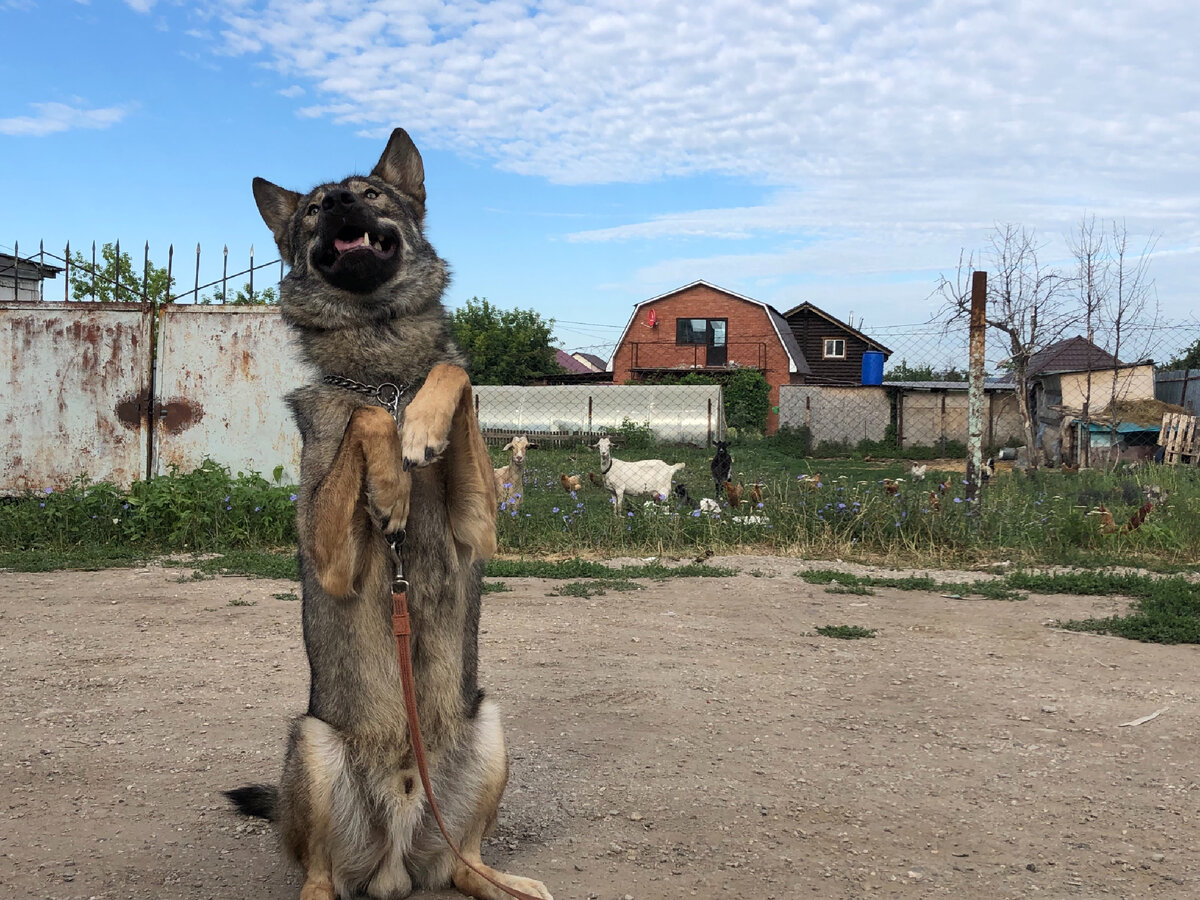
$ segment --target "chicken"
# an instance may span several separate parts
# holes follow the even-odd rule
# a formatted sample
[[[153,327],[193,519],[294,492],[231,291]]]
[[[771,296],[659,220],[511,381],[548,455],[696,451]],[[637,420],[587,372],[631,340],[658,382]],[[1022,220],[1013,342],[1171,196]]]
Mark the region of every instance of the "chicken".
[[[758,504],[762,502],[764,484],[758,480],[750,489],[750,498],[751,502]]]
[[[901,481],[900,479],[894,479],[887,478],[880,480],[886,493],[893,496],[899,493]]]
[[[742,483],[735,485],[731,482],[727,481],[723,485],[729,505],[735,507],[739,506],[742,501],[745,489]]]
[[[565,491],[569,493],[576,492],[581,488],[581,478],[577,475],[560,474],[560,483]]]
[[[589,472],[588,477],[592,484],[603,489],[605,486],[604,481],[602,476],[593,472]]]
[[[981,482],[986,483],[993,477],[995,476],[995,462],[994,457],[989,457],[987,461],[984,464],[981,471]]]
[[[802,489],[813,491],[817,490],[821,485],[822,481],[822,477],[818,472],[810,475],[801,475],[799,478],[799,484]]]
[[[918,465],[914,463],[910,468],[910,476],[915,481],[920,481],[924,479],[927,469],[927,464]]]
[[[1146,502],[1137,510],[1133,514],[1128,522],[1122,526],[1117,526],[1112,513],[1103,503],[1095,510],[1088,514],[1099,516],[1102,534],[1128,533],[1140,527],[1154,507],[1154,503]]]
[[[940,510],[940,500],[937,491],[930,491],[929,496],[931,510],[936,511]]]

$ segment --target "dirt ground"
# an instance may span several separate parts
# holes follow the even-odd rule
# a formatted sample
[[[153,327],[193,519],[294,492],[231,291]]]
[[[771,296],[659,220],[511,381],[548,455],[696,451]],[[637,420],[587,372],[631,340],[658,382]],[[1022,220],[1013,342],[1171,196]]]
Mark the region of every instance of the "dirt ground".
[[[513,771],[498,831],[484,852],[491,864],[544,880],[559,900],[668,900],[672,898],[1195,897],[1200,891],[1197,647],[1148,645],[1054,630],[1055,620],[1123,610],[1124,599],[1032,596],[1025,602],[995,602],[880,589],[875,596],[836,595],[796,578],[800,560],[740,557],[713,561],[741,568],[739,577],[669,581],[585,600],[550,595],[556,582],[506,578],[511,592],[486,595],[481,645],[483,681],[505,710]],[[0,574],[0,881],[4,896],[71,900],[296,898],[299,882],[266,826],[229,812],[220,789],[278,776],[287,719],[303,709],[307,688],[294,583],[239,578],[183,581],[177,569],[152,568],[91,573]],[[848,641],[819,637],[815,626],[850,623],[879,630],[875,639]],[[1160,710],[1150,722],[1121,726]]]

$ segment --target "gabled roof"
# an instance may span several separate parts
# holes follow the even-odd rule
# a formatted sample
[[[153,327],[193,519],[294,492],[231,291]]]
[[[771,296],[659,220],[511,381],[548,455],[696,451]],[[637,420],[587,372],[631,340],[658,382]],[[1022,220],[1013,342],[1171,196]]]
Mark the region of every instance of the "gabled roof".
[[[1027,378],[1031,379],[1037,376],[1130,367],[1137,364],[1126,364],[1081,335],[1052,344],[1031,356],[1027,368]],[[999,379],[1008,384],[1014,383],[1015,378],[1010,370]]]
[[[804,302],[790,309],[782,315],[789,322],[794,315],[804,312],[810,312],[824,319],[837,327],[846,331],[863,341],[871,347],[889,356],[893,354],[891,350],[859,330],[828,313],[810,302]]]
[[[1123,364],[1114,356],[1081,335],[1052,344],[1030,357],[1027,369],[1027,375],[1083,371],[1119,367]]]
[[[789,373],[809,375],[811,371],[803,352],[782,315],[767,303],[735,293],[703,280],[699,280],[636,304],[634,310],[608,362],[607,366],[610,370],[617,351],[624,342],[642,307],[697,287],[705,287],[735,299],[759,306],[765,311],[769,320],[789,359]]]
[[[595,371],[584,363],[562,349],[556,349],[556,360],[559,366],[567,372],[577,374],[588,373]]]
[[[594,371],[605,371],[607,367],[606,360],[594,354],[581,351],[577,351],[572,354],[573,357],[586,365],[590,365]]]

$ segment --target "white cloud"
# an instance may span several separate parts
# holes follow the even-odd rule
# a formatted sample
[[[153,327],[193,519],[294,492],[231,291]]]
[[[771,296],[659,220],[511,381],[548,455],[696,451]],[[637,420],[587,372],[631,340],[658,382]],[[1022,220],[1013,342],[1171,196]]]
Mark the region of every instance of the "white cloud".
[[[126,5],[138,13],[146,14],[151,11],[155,4],[156,0],[125,0]]]
[[[311,81],[322,100],[308,111],[382,133],[397,122],[446,144],[487,152],[507,168],[564,182],[644,181],[667,175],[716,172],[787,184],[814,177],[859,177],[889,170],[914,178],[967,168],[1019,179],[1030,171],[1072,173],[1084,168],[1118,177],[1131,163],[1180,173],[1195,170],[1200,80],[1191,38],[1200,27],[1200,17],[1186,0],[1125,4],[1096,1],[1048,9],[1045,4],[788,4],[724,0],[684,6],[612,0],[587,7],[552,2],[416,3],[404,1],[238,3],[225,13],[230,50],[266,53],[281,72]]]
[[[1200,245],[1200,58],[1194,50],[1200,10],[1191,0],[1084,0],[1074,3],[914,0],[844,4],[826,0],[719,0],[689,4],[599,0],[586,6],[555,0],[308,0],[226,0],[222,52],[259,55],[290,82],[308,89],[302,115],[329,119],[381,138],[400,123],[423,145],[494,160],[500,168],[565,184],[648,183],[689,176],[720,175],[768,186],[776,193],[763,206],[726,209],[696,195],[692,210],[574,234],[572,241],[790,237],[799,245],[738,260],[768,280],[782,271],[900,272],[942,267],[964,247],[979,246],[994,223],[1014,221],[1058,237],[1085,212],[1126,219],[1135,232],[1163,234],[1167,245],[1186,250]],[[663,263],[681,272],[693,259]]]
[[[130,107],[123,106],[94,109],[84,109],[56,102],[30,104],[37,113],[31,116],[21,116],[0,119],[0,134],[15,136],[29,136],[40,137],[75,129],[105,129],[117,124],[128,115]]]

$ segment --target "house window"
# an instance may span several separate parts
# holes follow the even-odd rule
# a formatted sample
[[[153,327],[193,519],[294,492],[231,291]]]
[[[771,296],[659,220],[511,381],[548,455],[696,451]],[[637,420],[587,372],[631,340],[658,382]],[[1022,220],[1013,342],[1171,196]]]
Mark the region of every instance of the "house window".
[[[724,346],[726,342],[727,319],[680,318],[677,319],[676,340],[677,345],[694,345]]]
[[[823,358],[828,359],[844,359],[846,355],[844,339],[826,338],[823,342]]]

